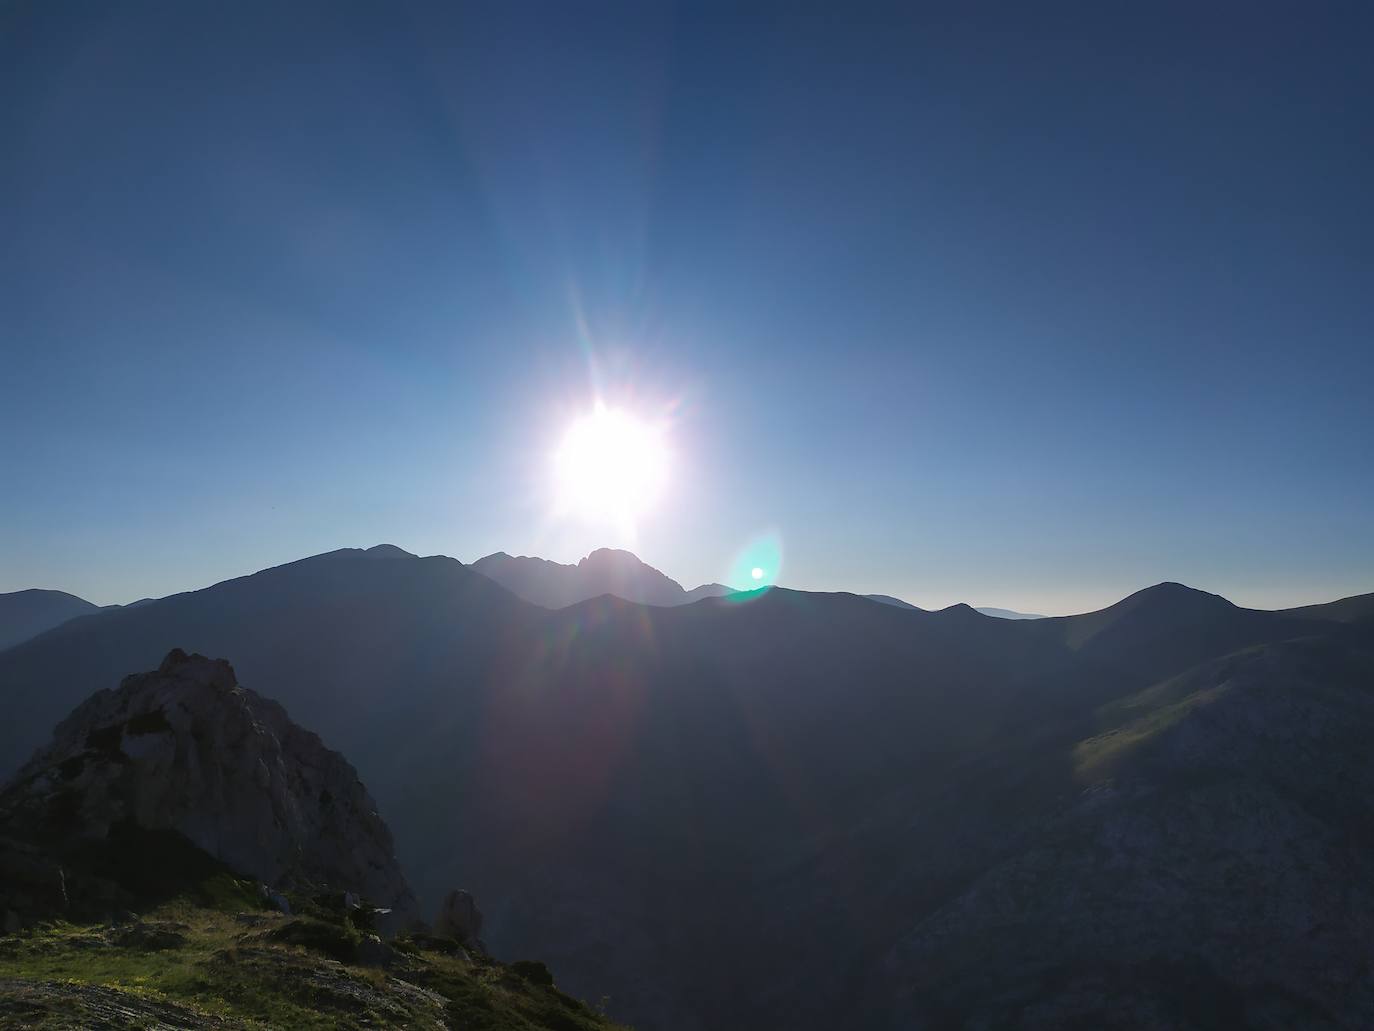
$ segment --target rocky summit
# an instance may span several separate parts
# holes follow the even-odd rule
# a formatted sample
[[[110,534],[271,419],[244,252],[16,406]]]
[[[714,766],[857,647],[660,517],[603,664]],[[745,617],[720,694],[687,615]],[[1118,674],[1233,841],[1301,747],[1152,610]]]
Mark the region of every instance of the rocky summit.
[[[348,890],[390,911],[395,927],[417,916],[417,905],[395,858],[392,836],[352,766],[316,736],[293,723],[281,706],[238,684],[230,663],[176,650],[171,651],[156,671],[127,676],[116,690],[99,690],[56,727],[51,743],[37,752],[0,794],[0,825],[7,835],[38,843],[102,842],[126,832],[174,832],[229,868],[277,888]]]

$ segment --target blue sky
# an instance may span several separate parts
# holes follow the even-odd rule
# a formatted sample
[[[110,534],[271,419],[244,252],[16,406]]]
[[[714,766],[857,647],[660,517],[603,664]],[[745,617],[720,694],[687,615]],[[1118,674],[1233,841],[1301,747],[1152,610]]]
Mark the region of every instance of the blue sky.
[[[1057,613],[1092,608],[1154,581],[1176,579],[1264,608],[1374,590],[1374,139],[1374,18],[1366,5],[1077,5],[873,8],[605,5],[15,4],[0,13],[0,590],[50,585],[106,603],[186,589],[322,550],[384,542],[470,560],[497,549],[572,561],[599,544],[625,543],[686,585],[722,578],[747,542],[770,533],[782,544],[787,585],[891,593],[928,606],[960,600]],[[547,459],[564,426],[594,397],[672,417],[673,481],[630,543],[599,527],[549,517]]]

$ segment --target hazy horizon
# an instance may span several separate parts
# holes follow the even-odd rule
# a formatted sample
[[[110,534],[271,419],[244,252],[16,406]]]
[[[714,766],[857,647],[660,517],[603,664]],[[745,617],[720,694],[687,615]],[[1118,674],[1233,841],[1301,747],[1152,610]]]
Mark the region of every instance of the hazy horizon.
[[[1177,582],[1196,589],[1219,595],[1242,607],[1269,610],[1290,608],[1333,601],[1356,594],[1372,593],[1368,590],[1350,592],[1344,595],[1317,595],[1272,603],[1259,603],[1235,596],[1214,586],[1166,577],[1123,587],[1115,594],[1105,593],[1073,608],[1010,604],[1003,598],[992,599],[968,596],[935,597],[842,585],[821,587],[792,583],[785,577],[775,585],[790,590],[890,596],[925,609],[937,609],[961,603],[978,608],[994,608],[1046,616],[1074,615],[1102,609],[1140,590],[1165,582]],[[63,591],[98,605],[123,605],[149,598],[158,598],[206,588],[218,583],[288,563],[342,549],[365,549],[381,545],[393,545],[420,557],[452,557],[469,566],[481,558],[500,552],[517,557],[533,557],[575,566],[586,554],[562,558],[506,548],[466,557],[443,552],[418,551],[396,541],[389,540],[360,544],[342,544],[219,575],[202,582],[180,584],[169,589],[101,598],[60,584],[34,583],[13,586],[0,583],[0,594],[36,588]],[[687,589],[715,582],[743,590],[751,589],[747,582],[728,583],[728,569],[722,576],[701,578],[682,577],[632,549],[622,548]],[[1053,592],[1046,592],[1045,597],[1053,597]]]

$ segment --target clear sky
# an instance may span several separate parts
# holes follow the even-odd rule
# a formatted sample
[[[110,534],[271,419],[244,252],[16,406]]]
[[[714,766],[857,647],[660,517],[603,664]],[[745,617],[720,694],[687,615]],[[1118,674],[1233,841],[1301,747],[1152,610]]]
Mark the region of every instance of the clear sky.
[[[784,584],[1058,612],[1097,607],[1151,582],[1175,579],[1266,608],[1374,591],[1374,6],[1367,4],[1015,4],[816,8],[786,3],[746,15],[738,5],[452,4],[37,3],[0,4],[0,587],[57,586],[105,604],[186,589],[332,548],[386,542],[470,560],[497,549],[572,561],[599,544],[626,544],[685,585],[722,578],[747,542],[771,531],[784,550]],[[668,424],[673,465],[664,497],[632,535],[550,515],[549,458],[567,424],[598,397]]]

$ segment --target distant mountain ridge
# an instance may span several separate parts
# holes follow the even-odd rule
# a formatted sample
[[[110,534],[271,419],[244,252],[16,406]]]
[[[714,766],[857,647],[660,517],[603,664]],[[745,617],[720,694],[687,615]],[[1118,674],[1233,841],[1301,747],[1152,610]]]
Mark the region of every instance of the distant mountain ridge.
[[[47,589],[28,589],[0,595],[0,652],[76,618],[102,611],[142,606],[156,600],[150,597],[125,604],[97,605],[67,592]]]
[[[986,615],[998,618],[1021,620],[1042,619],[1047,617],[1042,614],[1021,612],[997,607],[977,607],[976,611]]]
[[[30,589],[0,595],[0,650],[6,649],[78,616],[99,611],[101,607],[74,595],[56,590]]]
[[[869,594],[863,596],[869,600],[897,608],[918,611],[926,611],[918,607],[894,596],[879,594]]]
[[[712,583],[689,590],[626,550],[604,548],[595,550],[574,565],[563,564],[536,557],[512,556],[500,551],[471,563],[471,568],[495,581],[525,600],[545,608],[558,609],[607,594],[634,602],[662,607],[682,605],[710,597],[718,597],[734,592],[724,585]]]
[[[629,601],[663,607],[687,604],[706,598],[736,593],[733,589],[717,583],[707,584],[688,590],[630,552],[618,549],[603,548],[594,551],[573,566],[533,556],[512,556],[501,551],[476,560],[471,567],[526,600],[545,608],[558,609],[607,594]],[[976,608],[984,615],[1007,619],[1041,619],[1041,615],[996,608]],[[893,607],[918,611],[926,611],[897,597],[880,594],[869,594],[862,597]]]
[[[124,604],[97,605],[67,592],[37,588],[0,594],[0,651],[19,644],[76,618],[104,611],[139,608],[162,599],[147,597]],[[381,544],[360,552],[370,559],[418,558],[395,545]],[[341,549],[333,554],[356,553],[361,549]]]
[[[1044,616],[1031,612],[1014,612],[1010,609],[974,608],[974,612],[980,612],[986,616],[991,616],[1001,620],[1043,620]],[[915,605],[900,598],[894,598],[889,594],[867,594],[862,596],[881,605],[889,605],[896,609],[913,609],[917,612],[927,612],[921,606]]]
[[[1325,784],[1337,782],[1374,723],[1365,702],[1374,623],[1362,618],[1374,598],[1264,613],[1172,582],[1147,588],[1092,614],[1017,621],[981,615],[965,604],[933,612],[781,588],[665,608],[603,594],[550,611],[450,558],[345,548],[131,608],[94,613],[0,653],[0,773],[19,763],[70,705],[129,671],[149,668],[176,645],[231,656],[246,680],[348,755],[389,822],[411,883],[428,906],[446,889],[452,856],[461,852],[472,892],[483,900],[488,943],[509,956],[535,951],[565,978],[567,990],[599,999],[642,1029],[1019,1026],[994,1008],[1058,999],[1041,1026],[1111,1026],[1092,993],[1149,963],[1138,1003],[1184,1013],[1157,1026],[1244,1026],[1205,1021],[1209,999],[1232,1000],[1245,991],[1237,950],[1208,945],[1200,982],[1190,972],[1194,938],[1156,898],[1207,894],[1206,912],[1238,942],[1263,934],[1282,945],[1264,975],[1284,978],[1269,997],[1318,1011],[1338,996],[1316,972],[1340,957],[1374,952],[1374,906],[1346,916],[1329,903],[1374,878],[1364,862],[1342,865],[1335,835],[1366,790],[1362,781],[1327,816]],[[1291,784],[1306,786],[1321,821],[1311,858],[1330,880],[1310,902],[1294,896],[1290,862],[1247,863],[1225,840],[1255,841],[1254,855],[1286,855],[1307,847],[1295,820],[1269,821],[1246,797],[1276,803],[1265,781],[1272,771],[1310,770]],[[1343,959],[1335,967],[1361,1002],[1345,1026],[1374,1026],[1374,975]],[[1086,908],[1052,901],[1074,885],[1053,871],[1075,867],[1114,917],[1102,923]],[[1195,820],[1176,825],[1165,792],[1185,787]],[[1282,888],[1285,925],[1249,903]],[[1226,755],[1224,776],[1238,783],[1213,794],[1207,778]],[[1036,912],[1065,922],[1051,937]],[[1111,896],[1118,855],[1125,891]],[[1135,816],[1135,799],[1149,800],[1148,822]]]

